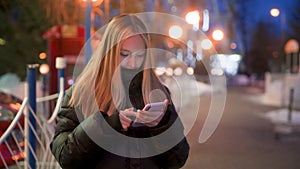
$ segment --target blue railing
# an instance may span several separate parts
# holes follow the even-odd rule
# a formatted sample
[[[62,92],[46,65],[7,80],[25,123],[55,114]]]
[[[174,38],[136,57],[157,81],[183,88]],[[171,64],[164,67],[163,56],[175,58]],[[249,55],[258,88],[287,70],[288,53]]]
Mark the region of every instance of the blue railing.
[[[27,70],[27,82],[25,85],[25,96],[21,105],[13,120],[0,138],[0,168],[11,168],[9,167],[17,168],[34,169],[39,168],[44,169],[51,168],[55,168],[59,169],[60,167],[52,154],[49,146],[54,133],[54,128],[56,124],[55,120],[59,111],[65,90],[65,76],[63,72],[65,64],[59,64],[61,68],[57,69],[60,73],[59,80],[59,93],[39,98],[36,97],[36,70],[39,65],[28,65]],[[47,114],[37,111],[37,105],[54,100],[57,99],[55,108],[50,118],[44,115]],[[47,111],[45,108],[41,111]]]

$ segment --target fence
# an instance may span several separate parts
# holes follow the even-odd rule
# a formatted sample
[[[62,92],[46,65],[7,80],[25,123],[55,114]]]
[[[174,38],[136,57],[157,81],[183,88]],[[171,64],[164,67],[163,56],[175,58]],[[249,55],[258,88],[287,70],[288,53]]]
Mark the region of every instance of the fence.
[[[51,152],[50,145],[54,132],[54,128],[56,124],[55,120],[59,110],[63,97],[65,88],[63,68],[58,68],[59,74],[59,92],[60,93],[40,98],[36,98],[36,70],[39,65],[28,65],[27,72],[27,82],[25,86],[25,96],[21,105],[16,115],[13,120],[0,138],[0,168],[14,169],[17,168],[34,169],[38,168],[47,169],[59,169],[60,167]],[[54,110],[49,118],[45,112],[49,111],[49,110],[45,103],[57,99]],[[65,60],[60,60],[60,62],[65,62]]]
[[[290,97],[293,97],[294,102],[293,104],[293,108],[298,109],[300,109],[300,78],[299,74],[276,74],[266,73],[265,78],[266,76],[265,85],[265,93],[266,99],[265,97],[266,102],[268,102],[274,104],[278,106],[287,107],[290,103]],[[291,96],[291,89],[295,90],[294,91],[293,96]]]

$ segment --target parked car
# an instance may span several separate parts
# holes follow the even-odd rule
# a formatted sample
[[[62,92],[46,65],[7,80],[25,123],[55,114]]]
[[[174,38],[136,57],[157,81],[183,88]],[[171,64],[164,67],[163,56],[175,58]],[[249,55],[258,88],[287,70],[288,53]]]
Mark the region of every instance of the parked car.
[[[22,132],[19,127],[19,125],[16,125],[11,134],[10,133],[6,140],[7,144],[5,143],[0,144],[0,150],[1,154],[0,163],[0,168],[6,167],[5,166],[3,161],[5,161],[6,165],[11,165],[15,164],[15,160],[19,161],[24,160],[24,137]],[[21,107],[22,101],[21,99],[13,95],[3,92],[5,91],[0,91],[0,136],[2,136],[9,126],[15,117]],[[24,116],[21,116],[21,118],[19,122],[20,125],[23,129],[24,123]]]

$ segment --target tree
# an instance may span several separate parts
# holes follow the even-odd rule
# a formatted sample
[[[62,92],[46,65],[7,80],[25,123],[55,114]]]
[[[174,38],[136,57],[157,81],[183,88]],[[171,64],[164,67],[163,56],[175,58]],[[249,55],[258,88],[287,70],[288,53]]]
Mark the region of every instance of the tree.
[[[251,35],[251,37],[249,49],[249,55],[248,57],[249,65],[248,69],[249,73],[253,73],[263,75],[265,72],[270,70],[269,66],[272,58],[272,52],[278,47],[274,46],[273,40],[274,41],[276,41],[276,37],[272,36],[272,33],[270,33],[271,24],[263,22],[259,22],[255,30]]]
[[[9,1],[0,1],[0,18],[1,22],[0,27],[0,35],[4,42],[0,47],[0,75],[10,72],[15,73],[22,79],[25,79],[26,75],[26,65],[32,63],[42,63],[38,58],[39,53],[46,50],[46,41],[41,37],[42,33],[52,24],[46,18],[45,11],[41,8],[38,0],[11,0]]]
[[[229,0],[227,3],[229,11],[231,14],[232,18],[231,23],[233,24],[229,30],[233,31],[229,33],[233,33],[229,35],[238,42],[239,50],[241,51],[239,51],[243,56],[242,60],[240,64],[239,72],[249,74],[248,69],[249,71],[249,57],[248,59],[249,51],[249,38],[250,38],[249,34],[251,33],[252,29],[251,25],[248,23],[253,23],[251,16],[253,14],[250,12],[256,12],[251,9],[251,7],[255,7],[255,6],[252,1],[238,0]]]
[[[299,43],[300,41],[300,21],[299,23],[300,17],[300,0],[296,0],[296,2],[292,5],[294,6],[290,6],[288,10],[291,11],[291,15],[288,19],[288,25],[290,25],[291,30],[292,30],[290,34],[289,32],[288,38],[293,38],[298,40]]]

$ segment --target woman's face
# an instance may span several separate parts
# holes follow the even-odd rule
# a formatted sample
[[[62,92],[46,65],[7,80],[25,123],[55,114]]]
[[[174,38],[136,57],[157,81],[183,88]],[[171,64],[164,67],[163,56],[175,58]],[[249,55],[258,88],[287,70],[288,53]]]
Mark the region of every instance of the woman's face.
[[[142,65],[144,61],[146,54],[146,47],[145,43],[143,39],[140,35],[137,35],[130,37],[124,41],[121,47],[120,51],[120,55],[121,67],[128,69],[139,69]]]

